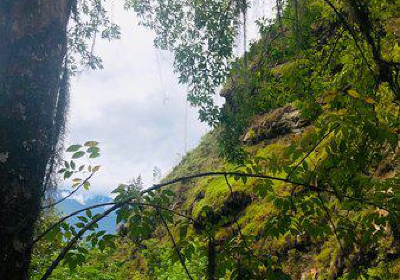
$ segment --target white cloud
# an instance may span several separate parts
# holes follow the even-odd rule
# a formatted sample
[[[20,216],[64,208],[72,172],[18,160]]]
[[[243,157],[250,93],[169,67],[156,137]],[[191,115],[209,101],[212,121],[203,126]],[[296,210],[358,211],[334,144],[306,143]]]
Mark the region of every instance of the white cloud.
[[[102,70],[85,72],[72,81],[70,118],[69,119],[67,144],[83,142],[89,140],[99,141],[103,156],[97,161],[102,165],[101,171],[92,179],[91,193],[106,195],[120,183],[125,182],[141,173],[146,184],[151,184],[153,167],[158,166],[165,175],[179,159],[178,154],[184,153],[184,130],[185,122],[186,90],[184,86],[179,85],[173,72],[172,55],[168,53],[161,53],[153,48],[153,34],[148,30],[137,26],[133,12],[127,12],[120,10],[115,10],[115,17],[122,28],[122,39],[114,42],[99,42],[95,51],[102,56],[105,68]],[[197,120],[197,113],[195,109],[189,107],[188,114],[188,147],[193,149],[208,128]],[[156,57],[163,62],[157,63]],[[170,102],[164,102],[167,96]]]
[[[126,182],[133,177],[141,174],[146,184],[151,184],[153,166],[159,167],[165,175],[179,161],[179,155],[184,153],[186,90],[184,86],[178,84],[176,77],[173,73],[172,54],[158,51],[153,47],[153,33],[147,29],[138,26],[134,13],[124,11],[117,4],[112,8],[113,17],[122,29],[122,39],[114,42],[99,41],[95,50],[103,59],[105,69],[85,72],[72,81],[70,116],[69,118],[67,144],[80,143],[89,140],[99,141],[103,156],[97,161],[102,165],[101,171],[93,178],[91,192],[95,194],[107,195],[120,183]],[[196,109],[188,108],[187,128],[188,126],[187,140],[189,149],[196,146],[208,127],[197,120]],[[255,0],[255,10],[266,4],[266,11],[270,12],[272,0]],[[255,24],[250,24],[250,40],[254,35]]]

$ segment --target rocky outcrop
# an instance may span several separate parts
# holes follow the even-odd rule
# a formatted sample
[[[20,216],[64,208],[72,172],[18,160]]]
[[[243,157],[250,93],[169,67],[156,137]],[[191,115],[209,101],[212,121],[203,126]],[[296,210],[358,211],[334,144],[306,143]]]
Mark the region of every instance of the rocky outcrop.
[[[194,227],[197,231],[204,230],[207,223],[214,225],[219,225],[223,227],[226,227],[232,224],[237,219],[232,217],[237,217],[246,207],[252,203],[252,199],[249,195],[244,192],[240,191],[233,191],[227,198],[225,202],[221,206],[217,211],[209,210],[207,211],[205,216],[200,214],[195,220]]]
[[[262,141],[274,139],[287,134],[295,133],[299,133],[303,131],[306,126],[310,125],[310,122],[301,117],[300,111],[291,106],[286,106],[273,110],[270,112],[260,116],[257,116],[252,122],[250,127],[242,137],[242,142],[249,144],[254,144],[258,143]]]

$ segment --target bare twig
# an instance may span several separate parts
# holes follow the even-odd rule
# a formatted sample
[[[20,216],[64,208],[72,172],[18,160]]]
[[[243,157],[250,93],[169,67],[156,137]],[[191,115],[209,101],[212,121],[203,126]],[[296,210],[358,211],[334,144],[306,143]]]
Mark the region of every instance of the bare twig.
[[[339,124],[338,124],[321,138],[310,150],[295,166],[289,173],[286,178],[286,179],[290,179],[291,176],[304,161],[309,157],[324,140],[334,131],[339,127]]]
[[[111,202],[109,203],[105,203],[93,205],[76,211],[69,214],[63,217],[59,220],[50,226],[44,231],[37,236],[32,242],[32,244],[34,244],[38,242],[39,240],[45,236],[51,231],[68,219],[81,213],[87,210],[89,210],[106,206],[114,205],[116,204]]]
[[[162,214],[158,209],[157,211],[159,216],[167,231],[172,243],[175,250],[178,255],[180,261],[189,279],[193,280],[193,278],[189,272],[187,267],[185,263],[184,257],[182,255],[170,230],[167,223],[166,222],[162,215]]]
[[[343,245],[340,238],[339,238],[336,227],[332,219],[328,209],[325,204],[322,197],[321,197],[320,193],[317,193],[318,199],[320,200],[322,207],[325,212],[330,224],[331,224],[334,234],[337,240],[340,247],[341,251],[344,257],[345,256],[346,256]]]
[[[115,205],[117,203],[113,202],[109,202],[111,203],[105,203],[92,205],[69,214],[69,215],[63,217],[59,220],[50,226],[43,232],[36,237],[31,244],[35,244],[37,242],[62,223],[68,219],[81,213],[87,210],[89,210],[102,207],[107,206]],[[178,212],[168,208],[158,205],[149,203],[131,202],[130,201],[129,205],[137,205],[153,207],[154,208],[159,209],[170,212],[177,216],[179,216],[188,220],[194,223],[194,219],[191,217]]]
[[[50,208],[55,206],[69,198],[73,195],[83,186],[91,179],[94,174],[95,173],[92,173],[84,180],[72,191],[67,195],[59,200],[53,203],[46,205],[42,206],[41,208],[42,210]]]

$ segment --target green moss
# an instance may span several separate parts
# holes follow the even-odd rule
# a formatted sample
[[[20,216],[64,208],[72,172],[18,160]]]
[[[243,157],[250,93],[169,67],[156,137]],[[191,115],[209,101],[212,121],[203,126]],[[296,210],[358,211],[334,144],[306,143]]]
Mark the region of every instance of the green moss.
[[[243,234],[255,235],[259,234],[264,228],[265,222],[267,218],[273,215],[275,209],[272,203],[267,203],[261,200],[256,200],[258,201],[253,201],[253,203],[247,207],[243,213],[242,217],[238,221],[243,229]]]
[[[290,75],[292,71],[297,71],[297,69],[303,65],[305,65],[309,62],[308,61],[307,59],[297,59],[299,60],[292,61],[282,64],[279,65],[271,69],[271,73],[275,76],[280,76],[278,77],[285,75]]]

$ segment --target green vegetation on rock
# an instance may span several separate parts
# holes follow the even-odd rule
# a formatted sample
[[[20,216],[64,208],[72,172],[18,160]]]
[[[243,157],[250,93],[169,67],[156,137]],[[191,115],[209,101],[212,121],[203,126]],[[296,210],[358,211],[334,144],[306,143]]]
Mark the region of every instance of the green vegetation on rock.
[[[119,280],[130,275],[134,279],[183,279],[190,276],[197,279],[400,279],[400,150],[399,146],[400,118],[399,110],[400,93],[398,77],[400,70],[399,38],[396,34],[400,10],[400,2],[396,0],[337,1],[305,0],[285,2],[283,11],[272,23],[260,26],[262,38],[241,58],[232,63],[226,85],[221,94],[226,100],[214,130],[205,136],[199,146],[188,153],[163,182],[204,172],[214,172],[197,178],[185,178],[161,190],[144,192],[131,185],[121,185],[116,191],[116,203],[122,203],[117,212],[118,222],[125,226],[116,242],[117,246],[110,254],[110,260],[119,262],[122,256],[128,257],[120,265]],[[206,111],[214,109],[206,95],[202,103],[198,85],[192,93],[196,103]],[[173,35],[168,34],[166,45]]]

